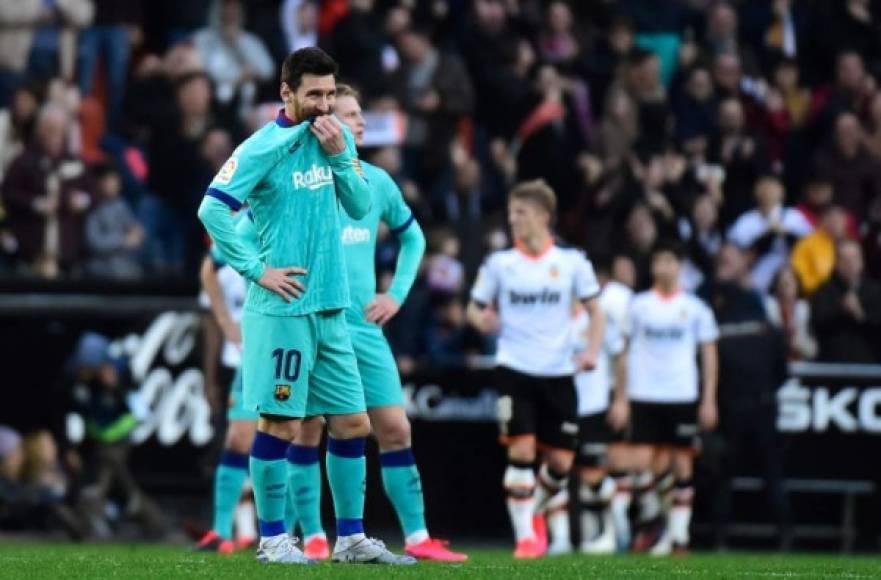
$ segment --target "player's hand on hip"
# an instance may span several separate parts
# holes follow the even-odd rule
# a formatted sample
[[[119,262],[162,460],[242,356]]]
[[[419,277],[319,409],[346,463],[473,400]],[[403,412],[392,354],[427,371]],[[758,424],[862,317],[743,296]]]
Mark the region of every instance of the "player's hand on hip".
[[[718,426],[718,410],[715,403],[706,401],[701,403],[698,412],[699,423],[702,430],[707,431],[712,431]]]
[[[586,350],[576,354],[575,361],[578,368],[583,371],[589,371],[595,369],[597,362],[597,354]]]
[[[342,128],[338,121],[331,115],[322,115],[315,118],[315,119],[309,128],[319,141],[323,149],[327,155],[336,155],[342,152],[346,149],[346,144]]]
[[[627,425],[629,421],[630,409],[629,402],[624,398],[616,398],[610,407],[607,416],[607,421],[614,431],[618,432],[624,429]]]
[[[400,309],[400,306],[389,294],[377,294],[374,300],[366,307],[366,318],[368,322],[372,322],[382,326],[395,316]]]
[[[259,285],[268,290],[277,294],[286,302],[290,303],[292,299],[298,299],[305,290],[303,283],[291,276],[304,275],[307,273],[304,269],[297,267],[273,268],[267,267],[258,282]]]

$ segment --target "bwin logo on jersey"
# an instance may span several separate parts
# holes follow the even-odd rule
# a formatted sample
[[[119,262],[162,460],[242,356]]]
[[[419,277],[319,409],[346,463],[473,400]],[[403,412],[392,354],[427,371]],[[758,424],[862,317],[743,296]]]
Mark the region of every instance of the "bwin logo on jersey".
[[[552,291],[546,288],[540,292],[524,293],[513,291],[509,291],[509,300],[512,305],[557,304],[561,302],[561,293],[556,291]]]
[[[333,185],[333,176],[330,167],[326,166],[323,167],[313,164],[311,168],[305,172],[293,172],[293,184],[295,189],[307,188],[310,190],[316,190],[328,185]]]
[[[368,242],[370,239],[370,230],[367,228],[359,228],[350,226],[346,226],[342,231],[341,240],[344,245],[350,245],[364,243]]]

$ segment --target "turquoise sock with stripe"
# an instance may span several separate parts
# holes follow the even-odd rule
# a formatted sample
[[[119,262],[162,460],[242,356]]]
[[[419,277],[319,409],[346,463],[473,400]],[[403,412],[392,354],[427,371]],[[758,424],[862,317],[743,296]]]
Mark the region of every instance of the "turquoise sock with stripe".
[[[284,519],[288,476],[285,455],[289,442],[258,430],[251,450],[250,467],[259,528],[261,537],[277,536],[286,532]]]
[[[249,456],[229,450],[224,450],[215,473],[214,482],[214,508],[213,531],[226,540],[231,540],[233,535],[233,524],[236,508],[242,492],[242,488],[248,475]]]
[[[342,537],[363,533],[363,516],[366,485],[366,460],[364,454],[366,439],[362,437],[344,440],[329,437],[326,460],[327,474],[333,498],[336,518],[337,536]]]
[[[321,498],[322,486],[321,469],[319,461],[319,448],[315,446],[305,446],[293,444],[288,447],[287,454],[289,481],[289,502],[296,513],[296,520],[303,538],[307,539],[317,535],[324,535],[324,531],[321,521]]]
[[[411,447],[399,450],[380,453],[381,473],[384,489],[396,512],[405,537],[409,538],[421,536],[428,537],[425,516],[421,479]]]

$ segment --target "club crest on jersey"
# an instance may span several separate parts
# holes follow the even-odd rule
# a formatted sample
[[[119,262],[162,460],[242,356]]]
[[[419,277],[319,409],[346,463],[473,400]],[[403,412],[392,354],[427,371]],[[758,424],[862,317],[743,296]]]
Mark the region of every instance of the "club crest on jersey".
[[[286,384],[276,384],[275,389],[274,396],[276,400],[281,401],[286,401],[290,398],[291,392],[291,386]]]
[[[560,276],[560,271],[557,265],[553,263],[550,267],[549,272],[551,279],[556,279]]]
[[[235,172],[236,172],[238,163],[236,157],[230,157],[215,177],[215,181],[219,184],[225,185],[229,184]]]
[[[313,191],[329,185],[333,186],[333,177],[331,168],[328,166],[320,166],[313,164],[311,168],[305,172],[295,171],[292,175],[293,185],[295,189],[301,189],[306,188]]]

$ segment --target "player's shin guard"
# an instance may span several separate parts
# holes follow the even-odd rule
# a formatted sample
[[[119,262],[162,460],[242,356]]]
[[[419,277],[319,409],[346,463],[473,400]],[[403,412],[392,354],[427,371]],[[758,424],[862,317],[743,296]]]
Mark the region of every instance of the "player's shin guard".
[[[579,500],[582,550],[587,553],[610,553],[615,551],[616,545],[615,528],[610,508],[611,503],[616,491],[616,485],[610,477],[606,477],[595,483],[580,482],[579,489]]]
[[[226,540],[232,540],[235,510],[242,492],[243,485],[248,475],[249,456],[226,449],[222,454],[214,478],[214,508],[213,531]]]
[[[305,541],[317,536],[324,536],[324,532],[321,522],[321,490],[322,484],[319,460],[319,448],[315,446],[306,446],[291,444],[287,451],[289,482],[289,499],[288,504],[296,522]]]
[[[675,547],[684,548],[688,547],[690,539],[689,529],[692,513],[692,506],[694,495],[694,489],[692,479],[686,480],[676,480],[672,495],[673,495],[672,505],[669,517],[669,532]]]
[[[414,455],[411,448],[380,453],[381,472],[384,489],[396,512],[404,534],[406,544],[417,544],[429,538],[425,520],[421,478],[416,464]]]
[[[633,487],[633,478],[629,473],[623,472],[618,472],[611,475],[615,483],[615,491],[610,504],[610,509],[615,532],[617,546],[619,550],[625,550],[629,549],[631,541],[631,530],[629,512],[632,499]]]
[[[548,500],[546,507],[547,519],[547,525],[550,537],[549,554],[561,554],[571,552],[571,540],[569,510],[569,492],[564,488]]]
[[[338,538],[363,534],[363,516],[366,481],[366,462],[364,454],[366,439],[362,437],[344,440],[329,437],[326,458],[327,474],[334,502]]]
[[[289,442],[258,430],[252,447],[250,459],[250,468],[259,523],[260,537],[271,537],[286,533],[284,522],[285,503],[287,499],[287,466],[285,460],[285,454]]]
[[[661,515],[661,501],[655,486],[656,481],[652,471],[645,470],[636,474],[633,479],[634,484],[633,489],[634,497],[637,501],[638,509],[637,521],[641,523],[648,522],[655,520]]]
[[[540,513],[546,511],[550,499],[562,490],[566,489],[568,482],[568,473],[559,473],[552,470],[547,463],[543,463],[540,467],[538,472],[535,496],[535,511]]]
[[[507,499],[506,501],[514,532],[516,542],[534,537],[534,533],[532,520],[534,513],[535,500],[534,496],[536,484],[534,470],[531,464],[510,461],[505,473],[503,483]]]

